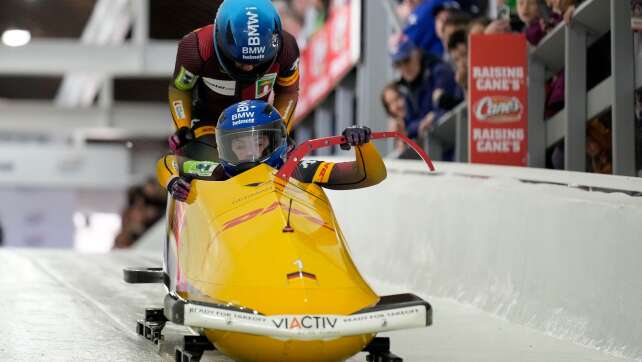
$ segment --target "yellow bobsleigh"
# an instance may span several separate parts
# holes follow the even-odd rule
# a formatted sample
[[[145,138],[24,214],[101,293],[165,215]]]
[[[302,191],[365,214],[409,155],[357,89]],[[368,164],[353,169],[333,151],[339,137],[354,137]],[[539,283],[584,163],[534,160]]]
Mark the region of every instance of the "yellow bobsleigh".
[[[277,362],[342,361],[359,352],[367,348],[377,332],[428,326],[432,322],[431,306],[419,297],[409,294],[378,297],[366,283],[351,259],[344,237],[323,189],[314,183],[303,183],[287,176],[287,164],[279,171],[263,164],[225,181],[193,180],[188,202],[176,202],[170,198],[167,215],[167,240],[164,253],[164,265],[159,277],[169,289],[164,304],[164,316],[172,322],[202,329],[204,334],[218,350],[238,361],[273,361]],[[130,270],[129,282],[137,282],[132,275]]]

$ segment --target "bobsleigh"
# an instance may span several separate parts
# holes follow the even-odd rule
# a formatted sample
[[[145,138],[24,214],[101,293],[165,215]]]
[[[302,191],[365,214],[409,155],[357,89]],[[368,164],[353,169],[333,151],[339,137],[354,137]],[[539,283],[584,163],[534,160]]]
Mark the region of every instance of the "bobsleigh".
[[[369,361],[402,361],[389,351],[389,340],[374,336],[380,332],[429,326],[432,322],[432,310],[429,303],[412,294],[379,296],[370,288],[353,263],[340,228],[324,190],[319,185],[300,182],[289,177],[299,161],[313,149],[344,143],[345,138],[338,136],[304,142],[290,154],[288,160],[279,171],[262,164],[225,181],[200,181],[198,173],[193,174],[192,189],[188,202],[175,202],[170,196],[167,211],[167,232],[162,268],[130,268],[125,270],[125,280],[132,283],[163,282],[167,289],[162,310],[147,310],[144,320],[138,321],[138,333],[158,343],[165,320],[202,331],[203,343],[238,361],[273,361],[283,362],[342,361],[362,351],[369,352]],[[176,351],[177,360],[198,360],[203,351],[187,343]],[[392,137],[404,137],[395,132],[373,132],[372,139]],[[426,154],[413,143],[431,169],[432,163]]]

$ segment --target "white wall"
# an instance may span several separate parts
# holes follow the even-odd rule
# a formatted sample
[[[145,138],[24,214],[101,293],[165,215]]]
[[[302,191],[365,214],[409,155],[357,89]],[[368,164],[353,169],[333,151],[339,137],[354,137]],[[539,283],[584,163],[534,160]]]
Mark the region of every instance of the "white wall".
[[[72,248],[74,241],[74,227],[72,218],[75,202],[75,193],[67,190],[43,190],[19,188],[5,188],[0,191],[0,222],[4,235],[3,245],[14,247],[43,247]]]
[[[619,193],[590,192],[565,186],[525,183],[518,180],[526,178],[556,180],[563,183],[598,184],[618,189],[642,189],[642,179],[540,170],[440,163],[436,165],[439,174],[430,176],[419,171],[426,167],[415,162],[387,161],[390,176],[381,184],[365,190],[328,192],[357,264],[368,279],[398,284],[423,295],[444,297],[470,304],[519,324],[525,324],[559,337],[619,354],[642,358],[642,223],[642,198]],[[435,310],[435,319],[442,323],[449,321],[439,319],[439,310]]]
[[[123,146],[105,145],[92,145],[72,146],[61,143],[37,144],[1,143],[0,148],[0,223],[4,230],[4,245],[13,246],[75,248],[82,251],[92,251],[109,250],[114,235],[109,235],[102,229],[97,229],[91,221],[97,218],[95,214],[110,214],[114,217],[119,217],[126,200],[126,188],[130,182],[130,151]],[[87,216],[88,223],[81,223],[82,227],[75,228],[73,216],[77,213]],[[87,232],[92,230],[98,234],[89,237],[79,238],[80,234],[87,236]],[[109,231],[113,234],[113,226]]]
[[[81,147],[74,147],[56,144],[46,145],[30,144],[26,145],[14,144],[0,144],[0,186],[11,186],[18,185],[25,187],[110,189],[125,188],[129,182],[130,157],[128,150],[124,147],[104,145],[85,145]]]

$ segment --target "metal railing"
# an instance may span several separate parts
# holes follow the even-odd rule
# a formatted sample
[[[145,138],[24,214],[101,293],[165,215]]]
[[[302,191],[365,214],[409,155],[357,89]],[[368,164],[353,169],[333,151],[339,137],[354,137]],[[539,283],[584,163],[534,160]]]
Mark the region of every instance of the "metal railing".
[[[635,50],[631,26],[631,13],[630,2],[621,0],[587,0],[578,7],[570,25],[560,24],[543,39],[538,46],[531,49],[529,59],[528,135],[529,153],[529,167],[545,167],[546,149],[564,139],[565,143],[565,166],[566,170],[586,171],[586,122],[598,115],[610,110],[612,114],[612,157],[614,174],[635,176],[635,118],[634,97],[636,87],[642,86],[640,55]],[[455,160],[461,162],[467,161],[467,120],[466,105],[461,106],[441,117],[433,134],[438,141],[446,133],[454,135],[451,139],[455,147]],[[610,36],[611,75],[592,89],[586,89],[587,79],[587,49],[608,32]],[[548,78],[563,69],[565,70],[565,108],[549,119],[544,121],[545,99],[545,84]],[[453,133],[454,128],[461,130]]]

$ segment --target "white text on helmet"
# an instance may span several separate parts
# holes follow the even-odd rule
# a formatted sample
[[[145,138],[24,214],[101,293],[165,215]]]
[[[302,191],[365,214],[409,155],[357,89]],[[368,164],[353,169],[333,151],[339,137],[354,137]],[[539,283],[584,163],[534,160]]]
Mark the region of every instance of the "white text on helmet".
[[[248,45],[253,46],[257,46],[261,45],[260,42],[260,35],[258,31],[259,25],[258,15],[256,12],[252,12],[253,10],[256,11],[257,7],[247,7],[246,10],[247,10],[246,14],[248,17],[247,25],[248,31]]]
[[[260,46],[262,47],[242,47],[242,52],[244,55],[247,54],[264,54],[265,52],[265,46]]]
[[[232,114],[232,120],[234,121],[240,118],[253,118],[254,116],[254,112],[242,112],[240,113]]]
[[[250,118],[248,119],[241,119],[237,121],[233,121],[232,124],[233,127],[243,124],[252,124],[256,121],[255,120],[254,118]]]

